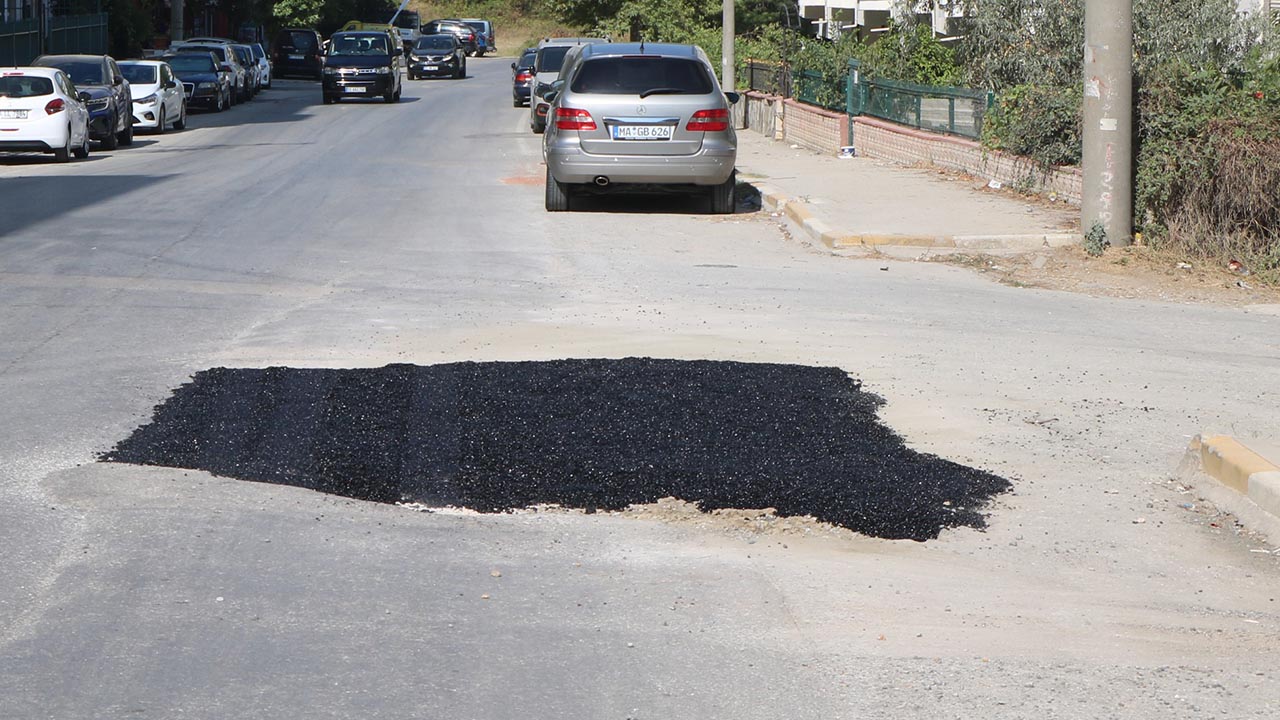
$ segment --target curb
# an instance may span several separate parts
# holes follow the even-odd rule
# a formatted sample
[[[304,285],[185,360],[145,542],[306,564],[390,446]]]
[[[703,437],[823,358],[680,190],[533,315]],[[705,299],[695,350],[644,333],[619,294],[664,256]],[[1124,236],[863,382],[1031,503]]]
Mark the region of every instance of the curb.
[[[1189,454],[1197,456],[1204,472],[1226,487],[1247,498],[1264,511],[1280,520],[1280,467],[1229,436],[1221,435],[1201,436],[1192,439],[1189,448]]]
[[[857,248],[899,247],[986,250],[1018,250],[1031,251],[1048,247],[1061,247],[1078,243],[1081,237],[1074,233],[989,235],[946,235],[940,236],[900,234],[855,233],[838,230],[814,216],[807,204],[789,196],[766,184],[754,184],[760,194],[762,207],[767,210],[779,212],[807,233],[811,238],[833,250]]]

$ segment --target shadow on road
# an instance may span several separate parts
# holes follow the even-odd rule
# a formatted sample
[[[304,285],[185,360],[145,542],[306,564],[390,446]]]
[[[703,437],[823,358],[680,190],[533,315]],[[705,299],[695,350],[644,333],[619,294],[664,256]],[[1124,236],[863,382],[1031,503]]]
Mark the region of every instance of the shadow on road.
[[[173,175],[68,175],[33,176],[0,179],[0,198],[4,198],[5,214],[0,226],[0,238],[9,236],[31,225],[57,219],[63,215],[109,201],[118,201],[121,195],[166,181]],[[127,222],[129,218],[121,218],[120,222]],[[91,153],[90,161],[96,156]]]

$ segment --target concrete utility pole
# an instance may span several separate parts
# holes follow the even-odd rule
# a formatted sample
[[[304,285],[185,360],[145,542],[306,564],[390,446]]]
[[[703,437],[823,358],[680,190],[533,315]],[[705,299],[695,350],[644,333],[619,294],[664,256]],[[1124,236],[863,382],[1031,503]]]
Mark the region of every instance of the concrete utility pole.
[[[170,33],[169,33],[171,42],[184,39],[184,26],[185,22],[184,13],[184,8],[185,0],[170,0],[171,4]]]
[[[1081,231],[1087,235],[1096,224],[1105,230],[1107,241],[1113,246],[1131,245],[1133,192],[1132,143],[1132,0],[1086,0],[1083,94],[1083,133]]]
[[[735,91],[735,49],[734,44],[736,31],[735,26],[735,0],[723,0],[722,7],[722,71],[721,86],[727,92]]]

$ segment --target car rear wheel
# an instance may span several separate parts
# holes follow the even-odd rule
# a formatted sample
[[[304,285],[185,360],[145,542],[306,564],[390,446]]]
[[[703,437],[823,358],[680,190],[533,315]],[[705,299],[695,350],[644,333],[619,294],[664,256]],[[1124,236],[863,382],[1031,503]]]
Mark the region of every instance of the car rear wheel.
[[[732,214],[736,208],[735,192],[736,188],[736,171],[733,171],[725,182],[712,188],[709,196],[711,213],[716,214]]]
[[[90,144],[87,127],[86,129],[82,143],[79,147],[73,149],[73,152],[76,158],[80,159],[84,159],[88,157],[90,150]]]
[[[71,158],[71,129],[68,125],[67,132],[67,138],[62,148],[55,149],[53,154],[56,162],[62,163],[69,162]]]
[[[571,191],[568,186],[555,180],[548,167],[546,174],[545,209],[549,212],[559,212],[571,210]]]

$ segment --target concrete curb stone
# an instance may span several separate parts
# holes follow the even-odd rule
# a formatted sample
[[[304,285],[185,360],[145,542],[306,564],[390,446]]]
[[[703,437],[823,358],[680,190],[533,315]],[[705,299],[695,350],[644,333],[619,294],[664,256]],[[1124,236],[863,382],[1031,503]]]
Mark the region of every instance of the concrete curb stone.
[[[1189,447],[1189,455],[1198,460],[1203,472],[1225,487],[1246,498],[1259,508],[1275,518],[1280,520],[1280,466],[1231,437],[1224,435],[1200,435],[1192,440]]]

